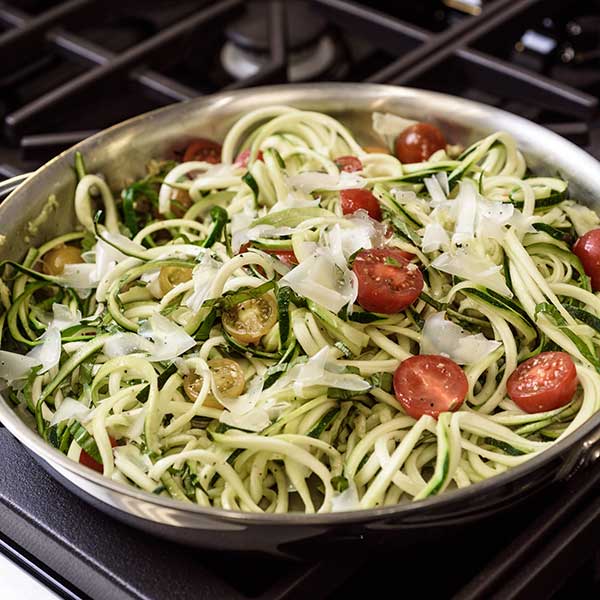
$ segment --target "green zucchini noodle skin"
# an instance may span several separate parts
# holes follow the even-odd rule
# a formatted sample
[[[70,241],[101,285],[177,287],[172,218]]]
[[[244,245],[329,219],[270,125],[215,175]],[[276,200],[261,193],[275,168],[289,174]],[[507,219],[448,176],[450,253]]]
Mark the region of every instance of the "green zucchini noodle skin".
[[[21,263],[4,263],[0,289],[2,350],[23,354],[54,342],[58,357],[47,369],[34,366],[11,383],[8,392],[17,412],[53,445],[77,462],[85,451],[110,479],[159,495],[202,506],[260,513],[317,512],[364,509],[415,501],[494,477],[547,450],[593,416],[600,408],[600,302],[568,242],[600,223],[596,215],[567,196],[567,181],[533,175],[509,133],[495,132],[456,155],[441,149],[423,163],[401,164],[392,154],[366,152],[345,126],[326,114],[271,105],[244,115],[230,130],[222,145],[222,164],[153,162],[152,172],[123,190],[111,191],[101,176],[80,172],[73,205],[81,228],[30,250]],[[373,191],[392,235],[380,243],[412,253],[425,278],[424,293],[407,309],[395,314],[370,314],[355,303],[353,270],[337,263],[339,288],[322,298],[345,296],[346,304],[335,310],[286,280],[296,267],[280,257],[293,251],[300,264],[334,255],[335,236],[379,230],[364,214],[344,215],[339,194],[347,183]],[[402,361],[421,352],[430,318],[441,311],[467,335],[481,334],[494,348],[461,364],[468,381],[468,395],[458,410],[415,419],[404,412],[393,391],[391,377]],[[507,379],[521,361],[549,348],[566,350],[576,363],[579,385],[572,402],[560,408],[529,415],[507,397]],[[463,230],[462,216],[448,216],[459,195],[469,193],[513,214],[494,230]],[[492,266],[495,284],[444,270],[439,261],[461,251]],[[273,318],[256,339],[245,338],[236,329],[242,304]],[[48,256],[66,245],[81,248],[83,265],[71,265],[62,273],[47,273]],[[424,239],[443,211],[449,240],[427,248]],[[218,376],[233,360],[239,388],[230,397]],[[335,158],[354,155],[361,163],[360,171],[342,174]],[[58,308],[72,320],[57,327]],[[247,149],[248,163],[241,167],[235,158]]]

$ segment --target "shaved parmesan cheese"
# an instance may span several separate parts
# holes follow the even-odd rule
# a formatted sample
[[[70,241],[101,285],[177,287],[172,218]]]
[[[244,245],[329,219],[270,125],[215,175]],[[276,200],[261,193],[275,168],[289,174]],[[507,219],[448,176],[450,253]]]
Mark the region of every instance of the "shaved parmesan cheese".
[[[117,264],[130,257],[123,252],[110,244],[113,244],[134,255],[147,251],[142,245],[134,242],[125,236],[119,233],[112,233],[107,231],[103,231],[99,240],[95,246],[95,264],[96,270],[93,276],[93,283],[95,284],[111,274]]]
[[[396,137],[408,127],[418,122],[416,121],[400,117],[396,115],[389,113],[374,112],[372,115],[372,124],[373,130],[383,138],[389,148],[393,148]]]
[[[448,200],[437,177],[432,177],[425,180],[428,192],[431,197],[430,206],[434,209],[429,216],[445,229],[453,229],[452,244],[461,245],[467,243],[476,238],[483,239],[492,239],[502,242],[508,226],[512,226],[522,233],[532,230],[530,220],[524,218],[520,212],[515,209],[513,204],[489,200],[479,194],[473,182],[466,180],[460,183],[459,192],[454,200]],[[433,240],[442,235],[437,228],[429,233]]]
[[[478,208],[478,218],[476,234],[478,238],[485,239],[495,239],[502,242],[505,234],[505,226],[513,223],[518,212],[511,203],[504,203],[480,198]]]
[[[271,238],[277,238],[293,234],[301,228],[283,226],[281,227],[276,227],[272,225],[264,224],[260,224],[251,228],[246,231],[246,241],[256,240],[262,237]]]
[[[169,258],[180,258],[184,259],[191,258],[195,258],[207,252],[207,249],[193,244],[175,243],[170,243],[164,246],[160,246],[146,250],[146,255],[148,258],[157,260]],[[220,247],[224,247],[219,241],[213,245],[213,251]]]
[[[448,233],[439,223],[435,222],[426,225],[422,239],[422,251],[425,253],[435,252],[441,248],[447,248],[450,244],[450,238]]]
[[[384,236],[381,230],[381,224],[370,218],[367,212],[361,209],[345,220],[343,228],[339,223],[328,229],[324,229],[321,234],[320,245],[329,249],[337,265],[343,268],[347,267],[347,259],[359,250],[383,245]]]
[[[512,293],[506,284],[503,276],[501,272],[501,267],[493,263],[489,258],[476,255],[468,252],[467,250],[462,249],[457,251],[453,254],[449,253],[444,253],[437,257],[432,263],[432,267],[449,274],[454,275],[472,282],[476,285],[480,285],[491,289],[504,296],[513,297]]]
[[[440,171],[435,174],[435,177],[438,181],[441,186],[444,193],[448,196],[450,192],[449,185],[448,176],[447,172],[443,171]]]
[[[480,333],[473,335],[468,333],[454,323],[444,318],[444,312],[438,312],[427,318],[422,331],[421,344],[421,354],[437,354],[449,357],[458,364],[472,364],[482,359],[501,345],[498,341],[488,339]]]
[[[98,280],[96,276],[97,270],[95,264],[81,263],[64,265],[62,274],[59,276],[60,284],[74,289],[80,292],[88,292],[97,285]]]
[[[161,288],[159,279],[160,273],[160,269],[156,269],[149,271],[145,272],[140,276],[140,280],[145,282],[147,284],[146,288],[154,298],[163,298],[164,294]]]
[[[152,460],[148,454],[141,452],[137,446],[131,444],[127,444],[122,446],[116,446],[113,448],[113,452],[117,466],[119,465],[119,461],[127,461],[144,473],[149,471],[153,466]]]
[[[219,420],[224,423],[231,426],[250,431],[256,432],[260,431],[269,425],[271,421],[267,406],[256,406],[263,391],[264,377],[256,376],[251,380],[247,392],[235,398],[228,398],[220,395],[214,378],[211,374],[211,390],[213,394],[217,399],[226,409],[221,414]]]
[[[338,175],[331,175],[326,173],[316,172],[303,172],[287,178],[287,184],[308,195],[315,190],[331,191],[347,189],[356,189],[363,188],[367,182],[365,178],[355,173],[351,173],[343,171]]]
[[[139,327],[140,335],[130,332],[124,332],[115,334],[109,337],[103,347],[103,353],[110,358],[129,355],[138,352],[147,353],[149,361],[164,361],[173,359],[182,354],[196,345],[195,340],[185,332],[185,330],[165,317],[159,314],[154,314]]]
[[[291,190],[286,198],[280,199],[273,205],[269,211],[269,213],[273,213],[292,208],[297,208],[314,207],[319,206],[319,199],[314,199],[307,194],[304,193],[299,190]]]
[[[292,385],[295,393],[301,396],[304,388],[312,386],[319,385],[352,391],[365,391],[371,388],[369,383],[358,375],[344,372],[344,367],[338,364],[334,357],[335,350],[326,345],[304,363],[297,364],[276,382],[275,389]]]
[[[61,331],[70,327],[81,324],[82,318],[81,312],[77,309],[73,310],[70,307],[63,304],[53,303],[52,307],[53,313],[53,318],[50,323],[50,326],[56,328]]]
[[[427,191],[431,198],[430,204],[432,208],[436,208],[448,202],[447,196],[447,192],[443,190],[438,178],[434,176],[423,179],[427,190]]]
[[[232,248],[235,253],[239,252],[240,247],[249,241],[247,234],[248,229],[253,221],[256,219],[256,211],[248,203],[245,207],[243,212],[235,213],[231,216],[230,224],[232,239]]]
[[[453,209],[455,216],[455,227],[452,242],[457,245],[473,239],[475,234],[475,230],[478,214],[478,196],[477,191],[474,186],[470,181],[461,181],[458,195],[453,202]]]
[[[26,356],[37,361],[42,367],[39,372],[41,374],[46,372],[58,364],[61,356],[61,335],[59,329],[55,327],[49,327],[43,335],[38,339],[42,342],[33,348]]]
[[[74,399],[66,397],[60,405],[60,406],[54,414],[50,422],[50,425],[54,425],[63,421],[74,418],[83,423],[90,417],[91,410],[80,402]]]
[[[267,411],[261,408],[255,408],[244,414],[238,414],[225,410],[220,414],[219,421],[232,427],[254,432],[259,432],[269,426],[271,422]]]
[[[353,480],[348,480],[348,488],[340,493],[334,493],[331,502],[331,512],[342,512],[360,509],[360,503],[356,486]]]
[[[0,379],[5,380],[9,385],[18,380],[25,379],[33,367],[40,365],[40,361],[34,357],[26,356],[16,353],[0,350]]]
[[[172,322],[171,320],[159,314],[154,314],[140,326],[139,333],[142,337],[149,338],[153,341],[154,346],[150,355],[150,360],[157,361],[164,361],[173,359],[191,349],[196,345],[196,341],[181,327]]]
[[[184,302],[185,306],[189,307],[192,311],[197,312],[201,308],[203,304],[209,297],[212,284],[222,264],[215,260],[207,251],[204,255],[198,265],[195,266],[192,273],[193,287],[193,292]]]
[[[288,285],[297,293],[316,302],[336,314],[345,305],[354,303],[358,292],[358,284],[355,274],[346,267],[341,267],[336,261],[331,251],[324,248],[317,248],[314,253],[295,267],[281,279],[281,285]]]
[[[142,352],[150,354],[153,350],[153,346],[152,342],[132,332],[122,332],[110,336],[104,344],[103,349],[103,353],[110,358],[125,356],[138,352]]]

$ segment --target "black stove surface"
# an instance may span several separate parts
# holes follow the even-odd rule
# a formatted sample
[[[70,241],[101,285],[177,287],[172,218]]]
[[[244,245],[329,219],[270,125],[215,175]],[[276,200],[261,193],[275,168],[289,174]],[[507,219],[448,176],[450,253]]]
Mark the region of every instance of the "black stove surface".
[[[222,0],[131,0],[127,2],[88,0],[15,0],[0,3],[0,178],[33,170],[60,151],[96,131],[134,115],[168,104],[225,89],[292,81],[369,81],[427,88],[478,100],[516,113],[556,130],[600,159],[600,123],[597,108],[600,91],[600,0],[426,0],[400,3],[329,0],[260,1]],[[0,426],[0,550],[64,597],[97,599],[246,598],[272,599],[382,597],[414,590],[431,598],[591,598],[600,596],[600,509],[597,466],[545,491],[501,517],[444,537],[367,553],[354,546],[348,552],[315,562],[297,563],[261,556],[220,554],[192,549],[157,539],[121,524],[83,502],[56,482]]]

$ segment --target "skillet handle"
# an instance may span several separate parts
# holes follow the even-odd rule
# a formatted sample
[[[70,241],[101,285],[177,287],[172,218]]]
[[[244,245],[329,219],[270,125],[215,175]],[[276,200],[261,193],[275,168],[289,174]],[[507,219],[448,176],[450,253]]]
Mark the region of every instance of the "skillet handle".
[[[28,172],[13,177],[4,181],[0,182],[0,201],[4,200],[7,196],[20,186],[23,183],[34,173]]]
[[[576,449],[575,448],[555,474],[558,481],[569,481],[575,474],[584,469],[590,469],[593,464],[600,465],[600,427],[593,428],[582,443]]]

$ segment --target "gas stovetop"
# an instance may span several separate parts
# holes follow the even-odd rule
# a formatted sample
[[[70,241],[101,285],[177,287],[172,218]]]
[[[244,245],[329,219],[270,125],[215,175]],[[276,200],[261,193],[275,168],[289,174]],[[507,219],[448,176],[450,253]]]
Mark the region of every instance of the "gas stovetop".
[[[400,3],[390,12],[387,2],[347,2],[340,0],[245,2],[238,0],[131,0],[124,3],[90,0],[0,2],[0,179],[31,171],[58,152],[98,130],[147,110],[221,90],[292,81],[367,81],[427,88],[474,99],[520,114],[562,134],[600,158],[600,123],[597,118],[600,72],[600,0],[428,0]],[[262,556],[219,554],[174,545],[127,527],[88,506],[48,476],[23,448],[0,426],[0,550],[64,598],[123,599],[205,598],[316,599],[383,595],[388,588],[402,593],[416,585],[429,596],[463,598],[548,598],[597,597],[600,592],[600,469],[582,470],[569,482],[557,483],[504,515],[464,529],[443,539],[424,539],[418,544],[365,552],[353,545],[348,553],[300,564]]]

